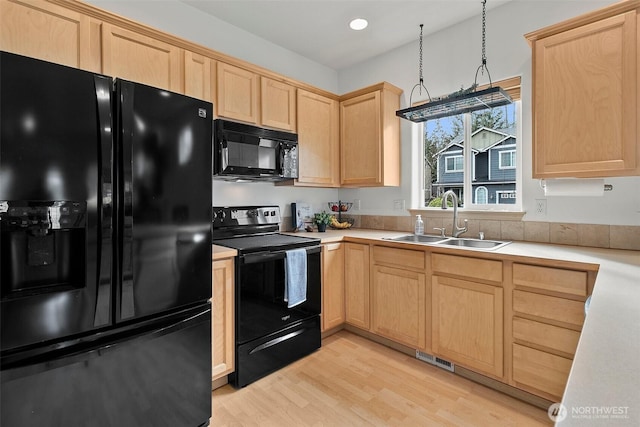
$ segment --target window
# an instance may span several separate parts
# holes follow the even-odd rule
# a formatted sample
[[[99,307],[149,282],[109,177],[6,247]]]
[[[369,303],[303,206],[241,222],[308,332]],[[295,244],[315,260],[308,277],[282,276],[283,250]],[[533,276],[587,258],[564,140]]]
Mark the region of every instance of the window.
[[[458,172],[463,171],[464,159],[463,155],[458,155],[454,156],[449,156],[445,157],[445,172],[449,173],[454,172]]]
[[[515,150],[510,150],[506,151],[501,151],[499,154],[499,169],[514,169],[516,166],[515,162],[516,158],[516,154]]]
[[[516,195],[515,191],[496,191],[496,203],[499,204],[514,204],[516,199]]]
[[[475,199],[474,203],[479,204],[487,204],[488,202],[488,191],[486,187],[482,186],[481,187],[477,187],[475,191]]]
[[[421,181],[425,207],[441,207],[441,196],[447,191],[451,190],[458,194],[460,207],[486,209],[517,210],[521,208],[520,196],[521,192],[520,180],[522,175],[519,164],[520,104],[519,96],[520,78],[516,78],[496,83],[506,89],[512,95],[513,103],[509,105],[426,121],[423,125],[424,146],[423,169],[424,175]]]

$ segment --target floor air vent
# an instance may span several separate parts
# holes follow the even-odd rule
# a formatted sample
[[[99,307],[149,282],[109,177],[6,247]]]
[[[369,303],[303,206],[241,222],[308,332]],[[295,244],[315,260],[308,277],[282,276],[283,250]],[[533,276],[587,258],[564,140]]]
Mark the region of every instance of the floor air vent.
[[[454,372],[454,365],[453,363],[435,356],[429,354],[418,350],[416,350],[416,358],[423,361],[451,372]]]

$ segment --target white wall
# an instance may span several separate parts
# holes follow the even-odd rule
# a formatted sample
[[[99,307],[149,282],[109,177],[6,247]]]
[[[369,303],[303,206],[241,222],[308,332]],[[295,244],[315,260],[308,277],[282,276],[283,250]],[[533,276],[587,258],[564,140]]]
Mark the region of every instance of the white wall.
[[[559,222],[628,225],[640,225],[640,177],[614,178],[605,181],[614,185],[614,191],[605,193],[604,197],[560,198],[547,198],[547,215],[534,214],[535,199],[545,198],[538,181],[531,179],[532,168],[531,161],[531,50],[525,39],[524,34],[612,3],[611,1],[525,1],[516,0],[488,11],[486,41],[488,66],[493,81],[518,75],[522,77],[523,207],[527,213],[524,220]],[[469,20],[424,38],[423,73],[425,84],[432,96],[446,94],[471,85],[477,68],[481,61],[481,19],[477,16]],[[409,96],[412,88],[418,81],[418,42],[419,28],[416,27],[416,41],[412,43],[347,69],[339,70],[339,92],[343,93],[385,80],[403,89],[402,108],[409,106]],[[402,141],[402,179],[400,188],[371,189],[342,189],[339,194],[342,200],[361,199],[362,213],[401,215],[403,211],[393,210],[394,200],[406,200],[409,206],[414,186],[419,185],[418,178],[413,176],[409,166],[420,155],[417,147],[420,135],[412,129],[419,126],[402,119],[401,135]],[[423,99],[415,92],[412,101]],[[485,75],[478,83],[489,83]]]

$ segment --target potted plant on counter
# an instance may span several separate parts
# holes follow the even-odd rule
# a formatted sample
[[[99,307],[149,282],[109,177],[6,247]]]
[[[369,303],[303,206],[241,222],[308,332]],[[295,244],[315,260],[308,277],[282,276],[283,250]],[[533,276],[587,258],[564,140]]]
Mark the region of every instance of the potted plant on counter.
[[[331,222],[332,215],[324,211],[320,212],[322,213],[315,213],[314,216],[314,222],[317,226],[319,232],[325,232],[327,227]]]

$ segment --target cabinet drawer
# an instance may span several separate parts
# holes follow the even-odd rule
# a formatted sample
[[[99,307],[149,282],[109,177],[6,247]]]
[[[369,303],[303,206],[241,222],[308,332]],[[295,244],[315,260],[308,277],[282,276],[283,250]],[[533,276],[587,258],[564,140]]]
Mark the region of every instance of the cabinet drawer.
[[[374,246],[373,251],[373,259],[375,264],[379,264],[394,265],[403,268],[410,268],[422,270],[426,269],[425,253],[420,251],[401,249],[379,246]]]
[[[489,260],[460,256],[441,254],[436,253],[432,255],[432,268],[434,273],[441,273],[474,279],[478,279],[502,283],[502,261]]]
[[[584,302],[569,300],[561,298],[543,295],[522,291],[514,290],[513,295],[513,312],[526,314],[569,324],[581,328],[584,322]]]
[[[513,266],[513,283],[517,286],[524,286],[544,290],[561,292],[573,295],[587,297],[587,272],[583,271],[570,270],[514,263]]]
[[[574,355],[580,335],[580,333],[576,331],[521,318],[513,318],[513,336],[515,340],[520,342],[538,345],[562,352],[567,354]]]
[[[572,364],[570,359],[565,358],[516,344],[513,344],[513,380],[517,383],[546,393],[558,399],[562,396]]]

